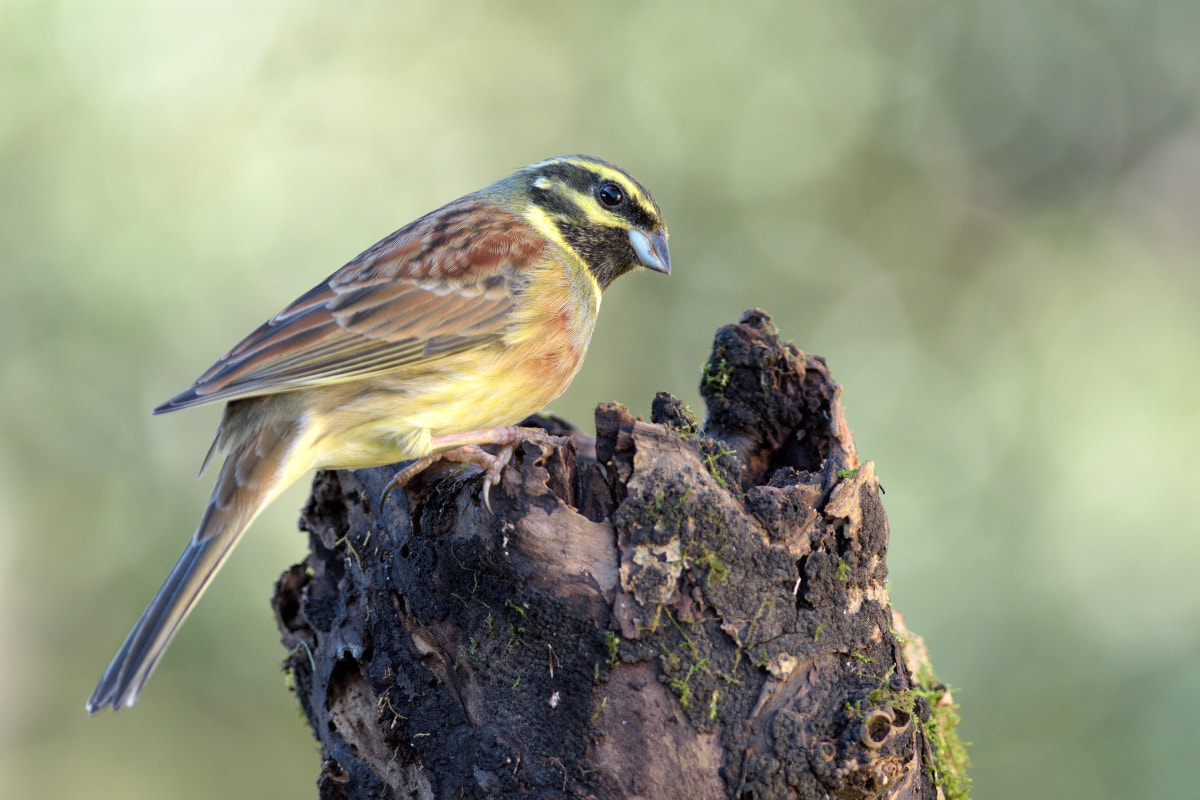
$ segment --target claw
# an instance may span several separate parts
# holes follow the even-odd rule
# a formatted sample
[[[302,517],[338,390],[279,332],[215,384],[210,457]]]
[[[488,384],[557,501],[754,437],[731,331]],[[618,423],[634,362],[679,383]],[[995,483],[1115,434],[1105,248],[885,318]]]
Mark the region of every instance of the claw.
[[[382,515],[383,507],[387,498],[393,490],[403,488],[410,480],[429,466],[439,457],[435,455],[431,455],[416,460],[396,473],[396,474],[384,489],[379,500],[378,513]]]
[[[474,464],[484,471],[482,498],[485,507],[491,514],[490,489],[499,483],[504,468],[512,458],[514,445],[522,441],[532,441],[539,444],[561,446],[571,441],[570,437],[555,436],[536,428],[508,427],[475,432],[434,437],[432,443],[440,452],[419,458],[399,471],[384,489],[379,500],[379,513],[392,490],[402,488],[413,478],[439,459],[460,463]],[[501,450],[494,457],[471,442],[471,438],[480,443],[502,445]]]
[[[513,454],[513,445],[505,445],[496,456],[492,457],[484,475],[482,494],[484,505],[489,513],[493,513],[490,503],[490,487],[499,484],[504,467],[509,463]]]

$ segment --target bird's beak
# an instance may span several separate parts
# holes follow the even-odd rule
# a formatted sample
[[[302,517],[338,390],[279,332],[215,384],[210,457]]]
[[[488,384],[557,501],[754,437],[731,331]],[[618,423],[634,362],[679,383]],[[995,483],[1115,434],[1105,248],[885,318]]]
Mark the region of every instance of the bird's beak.
[[[667,233],[665,229],[660,229],[652,233],[648,233],[640,229],[634,228],[629,231],[628,236],[639,262],[644,266],[655,271],[669,275],[671,271],[669,250],[667,244]]]

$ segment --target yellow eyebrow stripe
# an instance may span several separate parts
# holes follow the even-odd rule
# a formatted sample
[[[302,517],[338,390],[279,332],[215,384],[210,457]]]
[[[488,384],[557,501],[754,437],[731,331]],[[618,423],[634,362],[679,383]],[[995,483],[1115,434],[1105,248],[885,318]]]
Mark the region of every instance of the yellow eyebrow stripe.
[[[599,174],[623,187],[629,195],[645,207],[653,208],[654,204],[636,184],[629,180],[628,176],[621,172],[603,165],[590,162],[572,160],[571,163]]]

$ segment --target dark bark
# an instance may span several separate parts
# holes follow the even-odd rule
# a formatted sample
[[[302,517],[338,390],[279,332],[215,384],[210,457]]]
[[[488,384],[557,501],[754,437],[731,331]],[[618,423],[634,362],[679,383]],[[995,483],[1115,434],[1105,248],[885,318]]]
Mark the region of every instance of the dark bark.
[[[651,423],[634,418],[620,405],[597,408],[595,441],[558,420],[541,418],[535,423],[575,439],[567,448],[523,444],[492,494],[492,514],[482,506],[480,472],[435,466],[376,509],[395,468],[318,474],[301,523],[310,533],[311,555],[280,577],[275,602],[297,696],[322,747],[325,763],[318,781],[321,798],[824,798],[934,798],[948,775],[935,718],[950,696],[918,671],[917,639],[906,649],[884,587],[888,529],[872,464],[860,465],[825,362],[780,341],[767,314],[754,310],[718,332],[701,388],[709,410],[703,426],[670,394],[655,398]]]

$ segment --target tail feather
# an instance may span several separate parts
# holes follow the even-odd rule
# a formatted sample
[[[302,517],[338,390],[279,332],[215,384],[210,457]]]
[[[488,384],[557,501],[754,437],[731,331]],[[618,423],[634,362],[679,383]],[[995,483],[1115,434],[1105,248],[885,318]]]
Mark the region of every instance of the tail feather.
[[[242,530],[227,529],[221,535],[202,540],[192,538],[167,579],[124,642],[102,677],[87,704],[89,714],[110,705],[114,710],[133,705],[166,648],[202,593],[241,537]]]
[[[123,643],[101,678],[86,706],[90,714],[108,706],[116,710],[133,705],[169,644],[196,603],[258,513],[297,477],[295,469],[280,469],[293,441],[293,426],[290,422],[266,426],[234,447],[223,465],[201,523],[168,577]]]

